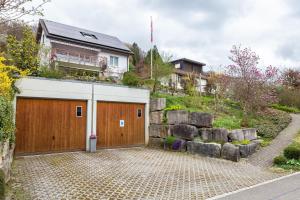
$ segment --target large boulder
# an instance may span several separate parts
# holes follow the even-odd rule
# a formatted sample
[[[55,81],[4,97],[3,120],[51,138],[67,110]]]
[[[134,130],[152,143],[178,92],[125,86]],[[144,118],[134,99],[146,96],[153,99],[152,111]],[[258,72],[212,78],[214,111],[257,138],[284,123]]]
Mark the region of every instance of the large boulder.
[[[166,105],[166,99],[164,98],[153,98],[155,99],[151,99],[150,102],[150,109],[151,113],[153,111],[159,111],[165,109]]]
[[[188,124],[195,125],[195,126],[200,128],[203,127],[208,128],[212,127],[213,120],[213,116],[212,115],[208,113],[196,112],[192,112],[190,113],[189,114],[189,120]]]
[[[158,148],[163,148],[164,144],[164,140],[161,138],[157,138],[149,137],[149,141],[148,145],[149,147]]]
[[[164,138],[170,135],[169,126],[170,125],[168,125],[153,124],[149,126],[149,136],[152,137],[157,137]]]
[[[213,128],[212,131],[212,141],[223,142],[228,142],[228,130],[224,128]]]
[[[191,141],[187,142],[187,151],[194,154],[198,154],[206,156],[219,158],[221,155],[221,144],[215,143],[208,143],[198,142]]]
[[[168,111],[167,114],[168,124],[187,124],[188,122],[188,115],[189,115],[188,111],[182,110],[176,110],[172,111]]]
[[[242,129],[237,129],[235,130],[231,130],[228,135],[228,138],[232,141],[240,141],[244,140],[244,133]]]
[[[200,128],[199,131],[199,133],[203,141],[213,141],[213,129],[211,128]]]
[[[260,144],[261,143],[256,142],[252,142],[252,143],[245,145],[238,145],[240,154],[242,158],[244,158],[248,157],[254,153],[255,153],[258,148],[259,148]]]
[[[240,154],[239,147],[236,146],[230,143],[225,143],[222,148],[221,152],[221,156],[222,158],[236,162],[238,162],[240,159]]]
[[[153,112],[150,112],[150,124],[161,124],[163,123],[163,119],[164,115],[163,111],[157,111]]]
[[[178,125],[171,126],[170,131],[173,136],[183,139],[189,140],[193,140],[195,136],[197,136],[199,135],[198,130],[196,127],[190,125],[184,124],[176,124]]]
[[[243,129],[244,137],[245,140],[251,140],[249,141],[253,140],[256,140],[257,138],[257,132],[255,128],[249,128],[247,129]]]

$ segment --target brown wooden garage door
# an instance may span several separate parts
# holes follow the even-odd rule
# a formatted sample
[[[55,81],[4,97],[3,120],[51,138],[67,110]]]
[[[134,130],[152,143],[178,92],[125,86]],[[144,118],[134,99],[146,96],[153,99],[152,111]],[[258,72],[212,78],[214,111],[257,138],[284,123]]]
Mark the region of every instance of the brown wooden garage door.
[[[16,136],[16,153],[20,154],[33,153],[54,152],[85,149],[86,141],[86,101],[68,100],[20,98],[18,98],[17,101],[16,124],[17,129]]]
[[[97,147],[101,148],[108,147],[121,147],[128,146],[141,145],[145,143],[145,105],[143,104],[124,103],[106,102],[97,102]]]

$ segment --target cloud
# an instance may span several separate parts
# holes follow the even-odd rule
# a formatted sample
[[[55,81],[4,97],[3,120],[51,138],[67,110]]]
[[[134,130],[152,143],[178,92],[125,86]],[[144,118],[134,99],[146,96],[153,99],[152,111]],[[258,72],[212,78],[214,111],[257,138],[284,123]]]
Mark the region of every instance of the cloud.
[[[250,47],[260,55],[261,59],[261,66],[272,64],[276,66],[300,66],[299,56],[299,46],[297,42],[300,38],[300,3],[296,0],[215,0],[191,0],[187,1],[177,0],[111,0],[107,1],[87,0],[53,0],[45,6],[45,18],[56,21],[112,35],[119,37],[122,41],[131,43],[136,42],[145,50],[150,49],[150,16],[153,16],[154,24],[154,36],[155,42],[160,50],[173,54],[174,58],[185,57],[204,62],[211,66],[216,66],[225,65],[229,63],[228,57],[230,48],[235,44],[240,44],[246,47]]]

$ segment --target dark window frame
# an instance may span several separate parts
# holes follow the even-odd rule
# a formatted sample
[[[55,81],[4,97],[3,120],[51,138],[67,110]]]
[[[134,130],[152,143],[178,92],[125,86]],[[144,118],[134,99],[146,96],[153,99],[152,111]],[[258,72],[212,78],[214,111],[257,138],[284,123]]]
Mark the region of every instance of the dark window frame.
[[[83,117],[83,111],[82,106],[76,106],[76,117]],[[79,108],[80,110],[81,111],[78,110]],[[79,114],[80,112],[80,116]]]
[[[137,116],[138,118],[142,118],[143,113],[141,108],[138,108],[137,111]]]

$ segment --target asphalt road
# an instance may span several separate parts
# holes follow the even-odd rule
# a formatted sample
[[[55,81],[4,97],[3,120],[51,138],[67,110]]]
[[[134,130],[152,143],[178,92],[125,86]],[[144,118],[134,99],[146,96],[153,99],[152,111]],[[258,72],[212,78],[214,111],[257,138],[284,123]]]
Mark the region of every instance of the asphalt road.
[[[213,198],[211,199],[226,200],[300,200],[300,173],[296,173],[298,174],[291,175],[265,184],[261,184],[238,192],[226,195],[222,197],[217,198]]]

